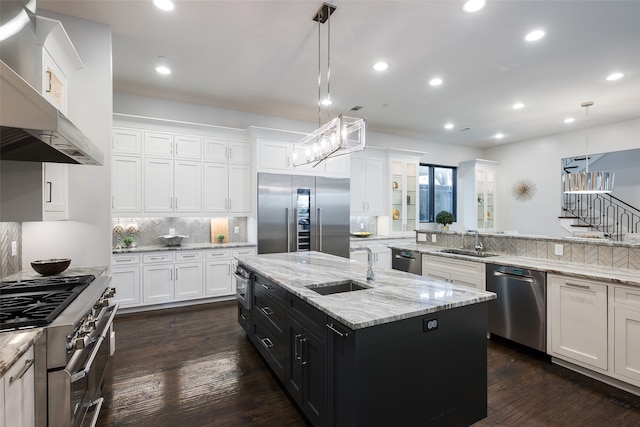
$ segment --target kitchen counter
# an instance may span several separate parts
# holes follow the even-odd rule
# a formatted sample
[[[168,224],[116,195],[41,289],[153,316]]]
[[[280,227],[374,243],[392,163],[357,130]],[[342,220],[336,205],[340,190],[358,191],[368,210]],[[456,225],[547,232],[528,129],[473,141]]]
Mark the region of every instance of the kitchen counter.
[[[142,252],[170,251],[193,250],[220,249],[246,247],[256,247],[255,243],[242,242],[216,243],[206,242],[204,243],[187,243],[180,246],[151,245],[134,247],[130,248],[114,249],[112,251],[113,254],[141,253]]]
[[[393,244],[389,246],[393,249],[416,251],[424,254],[441,256],[448,258],[454,258],[483,263],[489,263],[540,270],[548,273],[563,274],[588,279],[609,281],[620,284],[635,286],[640,286],[640,270],[635,270],[600,266],[588,264],[568,262],[509,255],[499,255],[481,258],[472,256],[444,253],[440,251],[448,248],[429,246],[413,242],[413,243]]]
[[[87,267],[75,267],[69,268],[58,275],[46,276],[41,275],[33,270],[24,270],[22,271],[3,278],[2,281],[15,281],[44,278],[57,277],[66,277],[92,274],[96,277],[106,273],[107,269],[107,266],[91,266]]]
[[[356,242],[365,243],[373,241],[387,240],[400,241],[415,241],[415,237],[410,237],[404,236],[398,237],[382,235],[371,235],[367,237],[357,237],[350,235],[350,242],[352,243]]]
[[[256,255],[245,255],[237,257],[239,262],[280,285],[288,291],[354,330],[391,322],[495,299],[495,294],[467,287],[389,269],[375,269],[376,277],[374,283],[366,283],[366,264],[318,252],[289,253]],[[346,280],[354,280],[372,287],[369,289],[330,295],[321,295],[306,287],[342,282]]]
[[[33,329],[16,331],[9,331],[0,333],[0,377],[4,376],[5,374],[22,355],[35,343],[38,338],[42,336],[43,332],[43,328],[37,328]]]

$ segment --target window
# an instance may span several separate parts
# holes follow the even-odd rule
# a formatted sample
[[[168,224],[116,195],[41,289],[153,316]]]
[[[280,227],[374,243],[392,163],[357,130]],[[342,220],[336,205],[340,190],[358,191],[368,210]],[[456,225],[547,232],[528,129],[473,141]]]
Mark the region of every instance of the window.
[[[420,223],[435,222],[435,217],[439,211],[445,210],[450,212],[457,218],[456,205],[456,184],[457,168],[453,167],[425,164],[420,164],[419,175],[419,190],[420,210],[419,219]]]

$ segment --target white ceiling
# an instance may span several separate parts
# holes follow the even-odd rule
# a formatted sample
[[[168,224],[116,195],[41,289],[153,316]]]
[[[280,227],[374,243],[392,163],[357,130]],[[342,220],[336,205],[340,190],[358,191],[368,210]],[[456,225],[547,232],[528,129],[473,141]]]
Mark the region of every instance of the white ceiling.
[[[584,128],[585,109],[579,106],[583,101],[594,101],[588,115],[591,127],[640,117],[640,0],[563,1],[488,0],[486,8],[474,14],[464,13],[460,0],[335,0],[336,10],[331,19],[331,114],[367,118],[370,130],[444,143],[485,147]],[[175,11],[167,13],[155,8],[151,0],[122,1],[69,1],[38,0],[38,8],[111,25],[113,36],[113,90],[307,121],[318,123],[318,24],[311,19],[323,2],[316,0],[175,0]],[[157,56],[165,56],[173,72],[169,77],[154,73]],[[543,28],[547,35],[536,43],[526,43],[523,35],[535,28]],[[378,60],[386,60],[391,68],[379,74],[370,68]],[[626,72],[625,78],[609,83],[603,78],[613,71]],[[429,87],[428,80],[436,75],[444,79],[444,84],[437,88]],[[323,51],[327,48],[326,23],[320,41]],[[518,101],[527,105],[517,112],[510,106]],[[570,126],[562,122],[567,115],[577,118]],[[455,124],[453,131],[442,128],[448,120]],[[498,142],[493,137],[499,131],[506,137]],[[364,107],[356,113],[348,110],[356,105]],[[321,64],[326,67],[328,57],[323,53]]]

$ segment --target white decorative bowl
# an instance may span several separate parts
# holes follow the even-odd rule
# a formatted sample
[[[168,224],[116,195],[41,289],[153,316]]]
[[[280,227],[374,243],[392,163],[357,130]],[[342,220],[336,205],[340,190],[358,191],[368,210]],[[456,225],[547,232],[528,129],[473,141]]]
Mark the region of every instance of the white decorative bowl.
[[[160,236],[159,237],[160,241],[166,246],[180,246],[183,238],[187,238],[190,236],[186,235],[162,235]]]

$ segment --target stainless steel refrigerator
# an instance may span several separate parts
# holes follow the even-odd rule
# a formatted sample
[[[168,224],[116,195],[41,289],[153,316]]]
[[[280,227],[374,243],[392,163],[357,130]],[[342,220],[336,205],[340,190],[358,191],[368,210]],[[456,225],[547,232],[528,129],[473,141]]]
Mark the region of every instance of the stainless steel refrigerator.
[[[318,251],[349,258],[350,179],[258,173],[258,254],[306,251]]]

